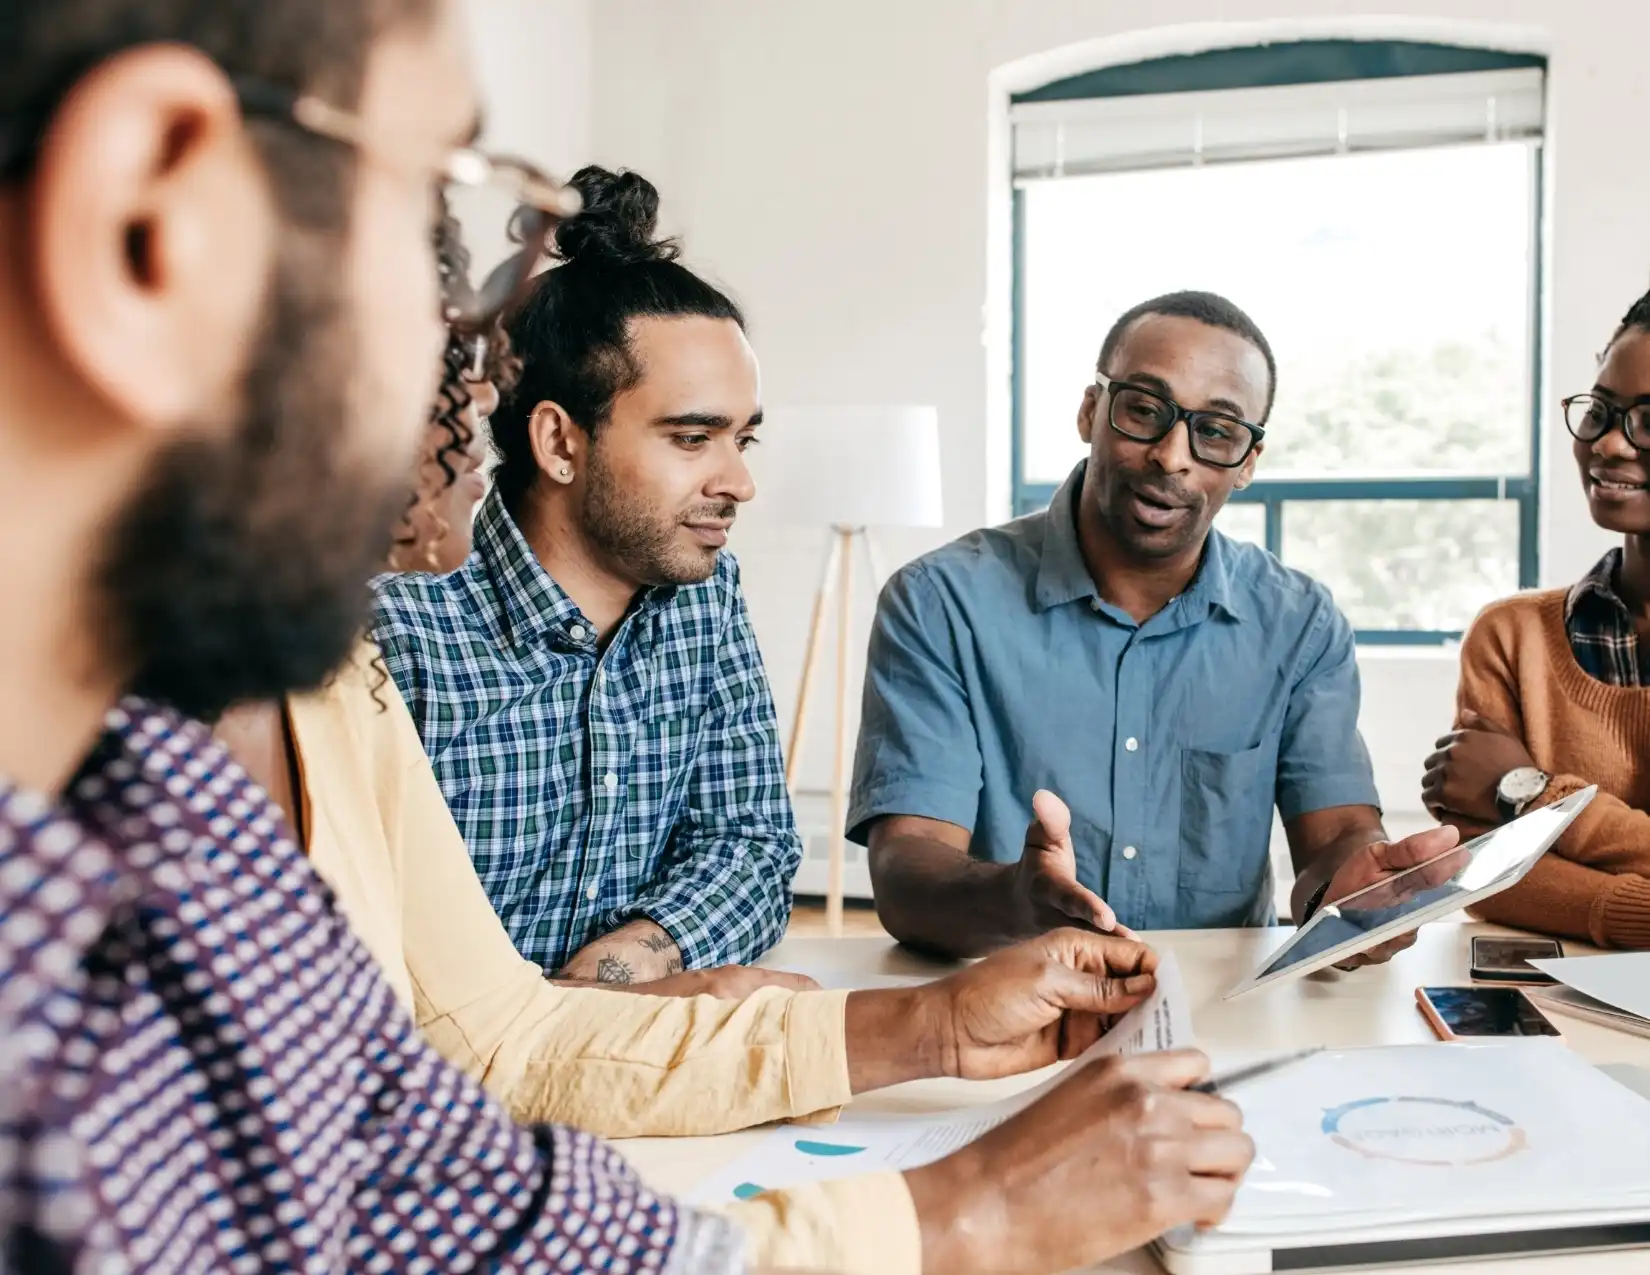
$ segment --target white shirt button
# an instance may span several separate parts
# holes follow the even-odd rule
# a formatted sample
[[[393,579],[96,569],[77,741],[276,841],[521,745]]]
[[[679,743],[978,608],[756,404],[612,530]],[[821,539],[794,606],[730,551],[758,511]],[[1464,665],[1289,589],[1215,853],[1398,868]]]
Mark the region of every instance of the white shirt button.
[[[605,774],[602,781],[606,789],[611,792],[618,786],[618,777],[615,773],[610,771]]]
[[[577,642],[583,642],[587,636],[586,629],[581,625],[575,624],[570,627],[568,632],[571,639]]]
[[[598,885],[592,884],[586,889],[586,898],[591,901],[595,901],[598,896]]]
[[[1126,860],[1134,860],[1137,856],[1138,852],[1136,847],[1131,845],[1125,847],[1122,852],[1123,856]]]
[[[1091,608],[1094,612],[1099,613],[1103,611],[1103,604],[1101,600],[1096,598],[1091,600]]]
[[[1137,739],[1133,737],[1129,737],[1125,742],[1125,750],[1132,753],[1138,750],[1139,744]]]

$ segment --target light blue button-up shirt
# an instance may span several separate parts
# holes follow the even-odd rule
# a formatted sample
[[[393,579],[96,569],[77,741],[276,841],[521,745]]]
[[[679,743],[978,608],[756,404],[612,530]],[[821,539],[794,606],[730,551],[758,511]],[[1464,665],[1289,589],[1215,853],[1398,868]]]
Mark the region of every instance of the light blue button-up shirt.
[[[1058,793],[1071,807],[1078,876],[1135,929],[1268,925],[1274,918],[1269,848],[1274,805],[1286,821],[1322,808],[1379,804],[1369,757],[1357,728],[1360,694],[1353,633],[1324,587],[1255,547],[1211,533],[1201,567],[1188,590],[1143,624],[1101,599],[1080,552],[1073,513],[1084,470],[1079,465],[1046,511],[969,535],[905,567],[885,588],[872,636],[849,822],[851,837],[863,843],[872,820],[897,813],[938,819],[968,828],[974,858],[1008,863],[1020,858],[1033,793],[1043,787]]]

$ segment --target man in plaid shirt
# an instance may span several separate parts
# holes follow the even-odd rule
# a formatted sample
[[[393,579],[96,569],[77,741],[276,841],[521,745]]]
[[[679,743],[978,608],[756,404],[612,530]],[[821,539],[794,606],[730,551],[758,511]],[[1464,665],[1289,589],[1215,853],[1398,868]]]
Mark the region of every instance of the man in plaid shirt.
[[[773,705],[732,557],[721,552],[738,506],[755,494],[743,457],[761,420],[757,370],[735,303],[674,260],[674,245],[653,240],[657,193],[641,176],[588,169],[574,177],[587,211],[562,225],[555,245],[564,264],[541,275],[510,327],[523,376],[491,424],[501,464],[477,522],[475,555],[453,576],[391,576],[378,581],[375,637],[417,723],[446,797],[497,912],[523,954],[566,977],[621,983],[661,981],[684,970],[751,961],[782,937],[801,849],[786,789]]]

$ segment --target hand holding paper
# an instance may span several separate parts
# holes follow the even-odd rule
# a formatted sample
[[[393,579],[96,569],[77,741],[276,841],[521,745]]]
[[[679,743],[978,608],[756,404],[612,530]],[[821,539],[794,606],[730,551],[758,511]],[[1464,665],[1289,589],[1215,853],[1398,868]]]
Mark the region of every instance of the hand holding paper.
[[[954,1065],[946,1073],[970,1079],[987,1079],[1023,1073],[1078,1056],[1099,1038],[1106,1027],[1145,1000],[1156,989],[1157,954],[1137,941],[1064,929],[1003,951],[930,987],[945,995]]]
[[[1141,1003],[1155,989],[1156,954],[1136,940],[1066,928],[1002,950],[952,975],[908,989],[871,988],[850,994],[845,1012],[850,1085],[856,1093],[907,1080],[939,1076],[986,1080],[1036,1070],[1080,1054],[1115,1019]]]
[[[1224,1215],[1253,1152],[1234,1106],[1219,1098],[1184,1091],[1210,1074],[1207,1059],[1190,1049],[1191,1027],[1184,989],[1172,956],[1158,960],[1154,990],[1063,1072],[1026,1093],[996,1104],[924,1115],[848,1119],[829,1129],[782,1127],[742,1158],[701,1184],[692,1198],[715,1206],[775,1188],[888,1169],[905,1170],[922,1225],[925,1260],[932,1268],[954,1272],[1070,1269],[1117,1254],[1176,1224],[1210,1225]],[[1088,987],[1055,973],[1049,983],[1056,1001],[1100,1003],[1119,971],[1103,944],[1121,945],[1112,937],[1077,934],[1082,951],[1107,952],[1107,961],[1087,971]],[[1044,956],[1059,958],[1064,938],[1051,934]],[[1036,1013],[1052,1024],[1064,1010],[1046,1007]],[[987,1025],[975,1029],[990,1038],[999,1028]],[[1068,975],[1078,971],[1065,953]]]

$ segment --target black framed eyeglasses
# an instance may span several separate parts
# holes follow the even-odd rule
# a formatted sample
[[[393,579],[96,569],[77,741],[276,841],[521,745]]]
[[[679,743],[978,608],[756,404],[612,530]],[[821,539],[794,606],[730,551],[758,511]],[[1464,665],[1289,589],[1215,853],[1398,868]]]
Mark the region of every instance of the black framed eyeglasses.
[[[491,154],[473,146],[442,148],[434,153],[400,139],[375,135],[359,115],[310,95],[251,76],[228,75],[244,115],[287,123],[310,135],[412,168],[423,168],[442,184],[448,208],[464,226],[470,266],[465,272],[442,270],[444,319],[451,327],[468,332],[485,331],[521,292],[547,250],[548,239],[560,222],[580,211],[581,196],[522,159]],[[61,98],[0,120],[0,181],[21,178],[32,167],[41,139]]]
[[[1202,463],[1221,468],[1235,468],[1243,464],[1265,437],[1265,428],[1226,413],[1188,410],[1156,391],[1096,373],[1095,386],[1108,398],[1108,423],[1115,432],[1136,442],[1156,442],[1167,436],[1183,419],[1186,423],[1191,454]]]
[[[1592,393],[1585,393],[1562,399],[1567,429],[1576,440],[1586,443],[1596,442],[1619,425],[1629,444],[1639,451],[1650,451],[1650,402],[1638,402],[1624,407]]]

